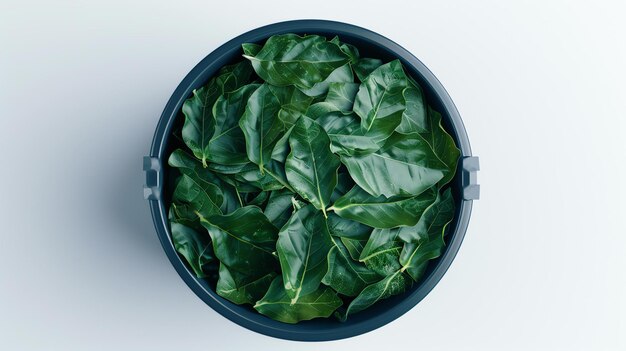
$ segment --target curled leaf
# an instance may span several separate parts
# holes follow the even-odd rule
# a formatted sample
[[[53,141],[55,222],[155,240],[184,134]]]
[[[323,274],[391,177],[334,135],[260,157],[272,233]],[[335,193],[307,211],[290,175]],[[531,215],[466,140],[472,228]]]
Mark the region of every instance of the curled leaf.
[[[312,88],[315,84],[323,81],[336,69],[349,62],[349,57],[336,45],[327,41],[324,37],[313,35],[300,36],[293,34],[271,36],[256,55],[244,55],[251,63],[257,74],[265,81],[276,86],[294,85],[299,88],[306,89]]]

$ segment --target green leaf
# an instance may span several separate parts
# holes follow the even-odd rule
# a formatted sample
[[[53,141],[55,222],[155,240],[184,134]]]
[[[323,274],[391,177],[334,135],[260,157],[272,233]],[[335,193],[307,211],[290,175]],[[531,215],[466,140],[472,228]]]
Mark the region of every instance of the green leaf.
[[[453,138],[445,130],[441,124],[441,115],[433,109],[428,107],[429,132],[421,134],[434,151],[440,161],[446,165],[443,177],[438,184],[440,187],[448,183],[454,177],[456,170],[458,161],[460,157],[460,151],[456,146]]]
[[[291,198],[291,200],[294,212],[295,211],[307,206],[307,203],[304,201],[297,199],[295,196]]]
[[[289,138],[293,129],[293,126],[284,132],[284,133],[276,143],[272,152],[271,157],[272,159],[284,164],[288,155],[290,151],[289,146]]]
[[[274,272],[270,272],[260,277],[251,276],[246,272],[240,272],[229,269],[226,265],[220,263],[219,274],[219,279],[216,286],[216,292],[221,296],[236,304],[253,304],[264,296],[272,281],[278,274]]]
[[[380,149],[380,146],[371,137],[363,135],[359,120],[354,114],[345,115],[340,112],[331,112],[318,118],[316,122],[322,126],[330,139],[331,143],[330,147],[332,152],[341,155],[349,156],[360,155],[367,155]]]
[[[258,191],[258,189],[254,190],[256,191],[246,192],[242,192],[240,193],[244,206],[248,204],[256,198],[259,194],[263,192],[264,191]],[[256,206],[259,207],[261,206]]]
[[[383,196],[377,197],[373,197],[357,186],[356,186],[346,194],[337,200],[329,210],[334,210],[336,214],[344,218],[353,220],[375,228],[392,228],[400,226],[411,226],[417,223],[422,213],[436,198],[436,192],[430,189],[417,196],[411,197],[397,197],[387,198]]]
[[[246,201],[246,206],[256,206],[262,208],[263,208],[265,203],[268,199],[270,194],[270,192],[266,191],[262,191],[249,201]]]
[[[231,212],[240,207],[241,205],[237,191],[234,187],[225,182],[219,177],[212,173],[211,168],[203,168],[200,162],[191,155],[181,149],[176,149],[170,156],[167,163],[172,167],[176,168],[182,173],[192,178],[195,182],[208,189],[207,191],[215,191],[210,189],[212,184],[220,189],[223,196],[223,200],[219,207],[222,213],[226,214]],[[197,218],[194,213],[193,218]]]
[[[215,215],[208,218],[202,217],[200,219],[202,224],[208,231],[213,242],[213,248],[217,258],[230,269],[242,272],[249,272],[252,277],[262,277],[277,268],[277,261],[274,255],[278,229],[268,220],[257,206],[247,206],[239,209],[228,215]]]
[[[173,202],[185,205],[192,211],[206,217],[215,214],[221,214],[222,212],[220,208],[224,198],[220,189],[212,183],[201,182],[185,174],[183,174],[179,179],[176,185],[173,195]]]
[[[365,81],[365,80],[369,75],[372,72],[383,64],[382,60],[370,58],[361,58],[353,65],[353,69],[356,75],[361,82]]]
[[[344,313],[338,313],[338,316],[341,321],[345,321],[348,315],[359,312],[371,306],[379,301],[405,292],[412,286],[412,279],[398,270],[392,274],[377,282],[366,287],[349,305],[347,309]]]
[[[359,84],[351,82],[341,82],[331,83],[328,88],[328,93],[324,101],[335,106],[340,112],[347,113],[352,111],[356,95],[359,89]]]
[[[412,81],[410,79],[407,88],[403,91],[403,95],[406,102],[406,107],[403,113],[401,123],[396,129],[396,131],[404,134],[413,133],[422,133],[427,132],[427,128],[428,124],[427,119],[427,107],[421,87]]]
[[[244,134],[246,142],[246,151],[249,159],[260,167],[262,171],[264,166],[270,162],[274,149],[281,138],[285,133],[300,117],[308,108],[312,99],[293,87],[274,87],[263,83],[250,97],[244,113],[239,122],[240,127]]]
[[[285,170],[286,164],[273,160],[267,164],[264,168],[265,172],[272,177],[290,191],[295,193],[295,191],[292,187],[288,182]]]
[[[249,98],[260,85],[258,84],[250,84],[244,86],[237,90],[220,96],[217,100],[213,108],[213,114],[215,117],[215,126],[214,133],[208,144],[208,152],[207,159],[211,162],[226,165],[248,164],[249,162],[246,152],[246,144],[244,135],[238,124],[240,118],[243,114]]]
[[[238,174],[234,175],[234,179],[239,182],[249,185],[251,185],[263,191],[269,191],[278,190],[284,188],[284,184],[287,180],[282,181],[268,172],[261,173],[258,167],[253,164],[249,164],[248,166],[241,170]],[[274,163],[277,161],[270,161]]]
[[[237,174],[222,174],[216,173],[215,175],[219,178],[225,183],[228,184],[235,189],[237,194],[239,198],[242,198],[242,194],[253,193],[257,193],[262,190],[260,185],[254,185],[243,182],[236,179],[242,179],[242,175],[244,175],[251,171],[249,170],[256,167],[248,165],[241,171]]]
[[[250,60],[255,71],[267,83],[277,86],[294,85],[302,89],[307,89],[313,87],[315,83],[323,82],[335,69],[344,65],[349,62],[349,57],[335,44],[327,42],[325,38],[317,35],[300,36],[293,34],[284,34],[271,36],[256,55],[243,55],[246,59]]]
[[[406,105],[403,93],[408,81],[401,64],[399,60],[394,60],[377,68],[367,76],[367,77],[362,83],[356,96],[354,104],[354,111],[361,119],[361,126],[364,135],[371,137],[376,143],[381,144],[389,137],[400,123]]]
[[[197,231],[204,231],[202,226],[200,224],[198,216],[193,211],[193,209],[190,209],[188,205],[182,204],[172,203],[169,209],[168,214],[168,220],[171,222],[176,222]]]
[[[269,87],[272,93],[277,99],[280,106],[278,113],[278,117],[283,123],[285,130],[291,128],[295,123],[307,110],[313,98],[305,94],[293,86],[281,87],[269,86]]]
[[[243,61],[235,64],[222,67],[219,71],[215,79],[220,90],[221,94],[232,92],[242,87],[250,82],[254,71],[250,63],[245,61]]]
[[[350,44],[344,43],[340,41],[338,36],[334,36],[329,42],[334,44],[338,46],[350,59],[350,62],[353,63],[358,61],[360,55],[358,49],[354,46]]]
[[[350,255],[353,260],[358,261],[359,258],[368,240],[367,239],[361,240],[363,239],[355,239],[347,237],[341,237],[340,239],[348,251]]]
[[[426,239],[429,237],[429,233],[433,230],[440,232],[444,225],[450,221],[454,216],[455,207],[450,188],[446,190],[442,193],[438,193],[435,201],[426,208],[416,225],[407,227],[401,227],[398,233],[398,238],[407,243],[416,243]]]
[[[313,103],[308,109],[306,113],[307,117],[312,118],[310,119],[316,120],[323,116],[331,113],[337,116],[348,115],[346,114],[351,114],[351,111],[345,112],[339,111],[338,107],[331,103],[323,101],[318,101],[320,102]]]
[[[334,213],[328,213],[328,227],[330,232],[333,236],[350,238],[357,239],[367,239],[370,235],[372,231],[372,228],[353,220],[343,218]]]
[[[373,196],[383,195],[387,197],[399,195],[406,196],[419,194],[434,185],[442,179],[447,167],[437,156],[426,140],[418,132],[406,135],[395,132],[377,152],[352,156],[342,155],[342,161],[346,166],[351,176],[358,185]]]
[[[193,91],[193,96],[186,100],[183,105],[182,111],[185,116],[185,120],[182,130],[182,136],[185,143],[197,158],[201,160],[204,166],[207,164],[207,158],[209,154],[208,145],[210,140],[214,133],[215,127],[215,122],[212,113],[212,109],[213,105],[221,93],[215,81],[211,80],[207,85]]]
[[[292,298],[292,302],[296,301],[302,296],[309,294],[317,289],[327,269],[327,256],[332,244],[323,214],[315,209],[312,205],[307,205],[294,213],[288,222],[281,228],[276,245],[286,292]]]
[[[337,171],[340,165],[339,158],[330,151],[330,140],[323,129],[314,121],[304,115],[297,122],[290,136],[289,141],[291,151],[287,158],[285,169],[287,179],[295,191],[306,200],[310,201],[317,209],[321,209],[326,217],[325,209],[329,202],[334,189],[337,183]]]
[[[400,262],[408,274],[416,281],[420,279],[429,260],[439,257],[445,245],[444,236],[446,226],[453,220],[455,208],[450,189],[447,189],[444,193],[437,197],[437,201],[424,212],[416,226],[407,228],[404,232],[400,234],[400,238],[406,242],[400,256]]]
[[[243,44],[242,45],[242,49],[245,55],[252,56],[256,56],[258,53],[262,48],[262,46],[257,44],[251,43],[245,43]]]
[[[227,92],[234,91],[248,82],[252,71],[248,63],[243,62],[238,64],[224,67],[219,71],[217,76],[211,79],[205,86],[193,91],[193,95],[183,103],[182,113],[186,116],[182,130],[182,137],[185,143],[190,149],[196,157],[202,161],[203,166],[207,167],[207,161],[211,153],[209,149],[209,143],[214,134],[215,128],[215,120],[212,112],[213,106],[220,95]]]
[[[213,172],[214,172],[227,175],[237,174],[249,165],[249,163],[243,164],[227,165],[223,165],[214,163],[210,163],[207,165],[207,169]]]
[[[342,301],[331,288],[323,286],[309,294],[301,296],[297,301],[293,302],[291,298],[286,292],[281,276],[274,279],[270,286],[268,291],[264,297],[253,306],[258,312],[271,318],[286,323],[296,323],[300,321],[323,317],[329,317],[336,309],[342,305]]]
[[[278,117],[278,113],[280,109],[280,102],[267,84],[263,84],[252,94],[248,100],[245,112],[239,121],[239,125],[244,134],[246,142],[246,149],[248,157],[251,161],[258,165],[261,171],[264,165],[270,161],[274,146],[284,131],[284,125]]]
[[[314,84],[312,88],[306,89],[302,89],[302,92],[307,95],[312,97],[321,96],[329,92],[329,88],[332,84],[345,83],[349,83],[353,84],[354,79],[353,75],[352,70],[349,64],[346,64],[334,70],[324,81]]]
[[[208,263],[214,260],[213,251],[211,245],[211,239],[207,233],[200,233],[191,228],[179,223],[171,221],[170,223],[172,235],[172,238],[176,251],[184,257],[191,267],[197,277],[202,278],[207,277],[203,267]]]
[[[397,239],[399,228],[392,229],[374,229],[370,237],[360,255],[359,261],[364,263],[369,268],[383,276],[387,276],[402,268],[399,261],[400,252],[402,249],[402,243]]]
[[[292,198],[296,195],[287,189],[281,189],[270,193],[268,202],[264,210],[264,213],[273,224],[280,228],[287,223],[293,211]]]
[[[371,270],[362,264],[352,260],[348,251],[341,241],[337,238],[332,238],[333,245],[328,254],[328,266],[326,275],[323,278],[321,282],[331,287],[339,293],[348,296],[356,296],[367,286],[379,280],[380,276],[375,272]]]
[[[334,190],[331,196],[331,202],[335,202],[338,198],[346,194],[355,184],[350,176],[345,169],[340,168],[338,175],[338,180],[337,185]]]

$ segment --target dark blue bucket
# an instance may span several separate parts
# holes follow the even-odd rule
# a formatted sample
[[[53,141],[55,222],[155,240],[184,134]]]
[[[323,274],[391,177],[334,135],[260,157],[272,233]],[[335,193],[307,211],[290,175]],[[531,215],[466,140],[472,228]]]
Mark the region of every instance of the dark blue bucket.
[[[459,114],[447,92],[431,72],[416,58],[406,50],[387,38],[365,29],[344,23],[320,20],[297,20],[268,25],[238,36],[215,50],[194,67],[173,93],[164,110],[158,123],[150,151],[150,156],[144,157],[144,168],[146,176],[145,196],[148,200],[158,236],[169,260],[186,283],[198,296],[212,308],[230,320],[248,329],[273,337],[304,341],[322,341],[346,338],[368,332],[384,325],[404,314],[422,300],[440,280],[452,262],[463,240],[469,221],[473,200],[477,199],[479,189],[476,183],[476,172],[478,168],[478,158],[472,156],[468,137]],[[167,177],[166,161],[173,147],[169,140],[173,128],[182,123],[181,107],[193,90],[202,86],[223,66],[241,59],[241,44],[248,42],[261,43],[271,36],[282,33],[317,34],[329,37],[338,35],[342,41],[355,45],[364,57],[373,57],[388,61],[399,58],[411,76],[422,86],[429,104],[442,114],[444,126],[454,138],[462,154],[455,178],[450,185],[457,204],[456,216],[448,228],[446,248],[442,255],[431,263],[422,281],[416,284],[407,293],[384,300],[364,311],[350,316],[347,322],[342,323],[332,318],[306,321],[295,324],[286,324],[268,318],[258,313],[249,306],[236,305],[218,296],[205,281],[196,277],[177,253],[172,242],[167,217],[168,198],[164,181]]]

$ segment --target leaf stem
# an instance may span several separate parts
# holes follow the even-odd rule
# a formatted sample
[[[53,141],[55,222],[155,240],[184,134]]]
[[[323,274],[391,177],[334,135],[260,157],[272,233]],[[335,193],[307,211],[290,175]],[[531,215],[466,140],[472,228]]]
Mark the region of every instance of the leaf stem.
[[[294,208],[294,210],[299,210],[301,208],[300,204],[296,201],[295,197],[292,196],[291,199],[292,205]]]
[[[232,187],[234,188],[239,202],[240,203],[240,207],[244,207],[240,194],[236,186]]]

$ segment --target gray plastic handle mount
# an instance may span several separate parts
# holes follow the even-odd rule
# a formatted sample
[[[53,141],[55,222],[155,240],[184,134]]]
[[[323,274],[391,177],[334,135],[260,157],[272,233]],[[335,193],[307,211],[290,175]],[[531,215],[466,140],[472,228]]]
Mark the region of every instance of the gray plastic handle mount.
[[[470,156],[462,158],[462,175],[463,197],[464,200],[478,200],[480,196],[480,186],[477,182],[477,171],[480,169],[479,164],[479,158],[475,156]]]
[[[157,201],[161,199],[163,177],[162,173],[162,169],[161,160],[156,157],[144,156],[143,161],[143,169],[145,173],[144,198],[148,200],[153,200]]]

